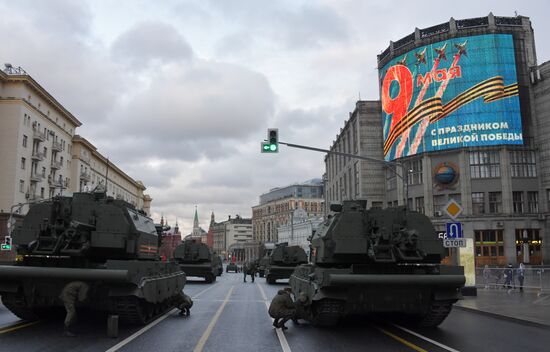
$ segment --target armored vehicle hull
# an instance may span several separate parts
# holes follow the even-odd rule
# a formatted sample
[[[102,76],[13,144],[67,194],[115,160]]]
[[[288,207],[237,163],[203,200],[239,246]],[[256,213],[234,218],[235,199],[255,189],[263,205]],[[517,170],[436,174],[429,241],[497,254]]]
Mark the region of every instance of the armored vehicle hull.
[[[466,283],[462,267],[440,265],[444,250],[429,219],[423,215],[400,208],[366,210],[362,202],[348,201],[330,208],[336,213],[330,215],[311,238],[312,255],[310,264],[301,265],[296,268],[290,279],[293,293],[304,302],[302,308],[303,317],[316,325],[330,326],[338,323],[341,318],[351,314],[387,313],[394,317],[405,318],[422,326],[430,327],[439,325],[451,311],[453,304],[461,297],[460,289]]]
[[[187,276],[201,277],[204,278],[207,283],[211,283],[215,281],[219,271],[216,263],[215,256],[211,252],[207,245],[195,240],[185,240],[182,244],[178,245],[174,251],[173,257],[180,266],[181,270],[185,272]]]
[[[152,220],[126,202],[105,197],[104,193],[76,193],[71,197],[59,197],[31,205],[21,225],[17,227],[12,235],[20,260],[11,266],[0,266],[0,294],[4,305],[20,318],[30,320],[50,315],[51,310],[64,305],[59,296],[66,285],[74,281],[85,282],[89,287],[87,299],[77,304],[91,309],[118,315],[123,322],[143,324],[175,305],[186,281],[186,276],[176,263],[167,263],[159,260],[158,249],[161,244],[161,234],[157,232]]]

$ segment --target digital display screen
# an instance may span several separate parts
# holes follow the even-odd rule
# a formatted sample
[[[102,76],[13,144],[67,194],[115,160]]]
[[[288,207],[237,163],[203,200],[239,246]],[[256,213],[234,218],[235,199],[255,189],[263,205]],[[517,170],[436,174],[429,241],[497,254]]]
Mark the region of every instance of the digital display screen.
[[[523,144],[522,128],[513,39],[511,34],[490,34],[449,39],[417,48],[393,59],[380,70],[384,149],[384,156],[387,161],[420,153],[464,147],[510,144]]]

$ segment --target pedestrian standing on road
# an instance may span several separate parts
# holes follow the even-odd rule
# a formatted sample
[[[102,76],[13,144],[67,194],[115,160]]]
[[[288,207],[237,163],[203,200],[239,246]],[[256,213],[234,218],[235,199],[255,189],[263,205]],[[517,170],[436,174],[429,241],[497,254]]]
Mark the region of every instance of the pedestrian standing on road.
[[[248,268],[248,264],[249,263],[245,262],[242,267],[243,277],[243,282],[247,282],[246,280]]]
[[[504,271],[505,281],[503,287],[508,289],[508,293],[509,293],[512,287],[513,275],[513,270],[512,265],[513,264],[509,263],[507,268]]]
[[[270,316],[274,319],[273,326],[276,328],[281,328],[285,330],[289,329],[284,325],[288,320],[296,318],[296,307],[290,295],[291,291],[291,288],[286,288],[283,290],[279,290],[276,296],[272,300],[268,312]]]
[[[489,288],[490,278],[491,271],[488,265],[485,265],[484,269],[483,270],[483,276],[485,285],[485,289],[487,289]]]
[[[64,305],[66,311],[66,315],[64,323],[64,330],[63,335],[69,337],[75,337],[76,335],[73,329],[74,325],[76,321],[76,302],[84,302],[88,297],[89,292],[90,288],[88,284],[84,282],[80,281],[74,281],[65,285],[59,297],[62,301]]]
[[[523,263],[520,263],[519,267],[517,270],[517,276],[519,284],[519,288],[522,293],[523,290],[524,279],[525,273],[525,267]]]

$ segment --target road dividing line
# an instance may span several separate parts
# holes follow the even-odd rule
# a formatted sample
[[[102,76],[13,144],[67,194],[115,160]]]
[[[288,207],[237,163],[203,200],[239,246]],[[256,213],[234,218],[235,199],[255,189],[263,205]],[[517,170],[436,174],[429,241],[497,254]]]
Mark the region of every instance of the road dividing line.
[[[395,324],[391,324],[394,326],[408,333],[426,341],[441,348],[451,352],[459,352],[459,351],[436,341],[424,336],[404,327]]]
[[[418,352],[428,352],[428,351],[404,339],[386,330],[376,326],[373,326],[377,329],[386,335],[403,344],[409,347]]]
[[[541,296],[543,297],[536,299],[538,300],[533,301],[533,304],[538,304],[543,301],[550,297],[550,295],[545,295],[547,296]]]
[[[213,329],[222,313],[226,304],[227,304],[232,293],[234,288],[234,284],[230,289],[225,298],[223,302],[220,306],[204,332],[196,346],[192,352],[201,352],[203,349],[209,337],[213,330]]]
[[[282,348],[283,352],[291,352],[291,350],[285,335],[284,334],[283,330],[279,328],[276,328],[276,331],[278,339]],[[270,301],[268,301],[267,297],[264,290],[263,289],[260,284],[256,284],[260,291],[260,293],[265,303],[267,309],[269,310]]]
[[[34,325],[38,323],[40,321],[32,321],[34,322],[24,323],[19,322],[17,323],[9,326],[3,327],[5,328],[0,329],[0,334],[3,334],[17,330]]]
[[[116,351],[135,339],[168,317],[169,315],[177,310],[178,309],[174,308],[144,327],[135,333],[114,346],[107,350],[105,351],[108,352],[112,352]]]

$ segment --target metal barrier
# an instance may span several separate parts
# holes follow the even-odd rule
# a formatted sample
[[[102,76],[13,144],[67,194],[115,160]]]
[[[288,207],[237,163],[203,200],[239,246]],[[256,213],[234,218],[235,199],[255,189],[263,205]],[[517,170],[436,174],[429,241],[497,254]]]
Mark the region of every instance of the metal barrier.
[[[476,268],[476,286],[478,287],[490,289],[490,288],[499,289],[527,289],[539,291],[541,293],[550,293],[550,267],[546,266],[532,266],[524,268],[523,272],[523,282],[521,282],[521,277],[519,267],[505,268],[488,268],[480,267]]]

